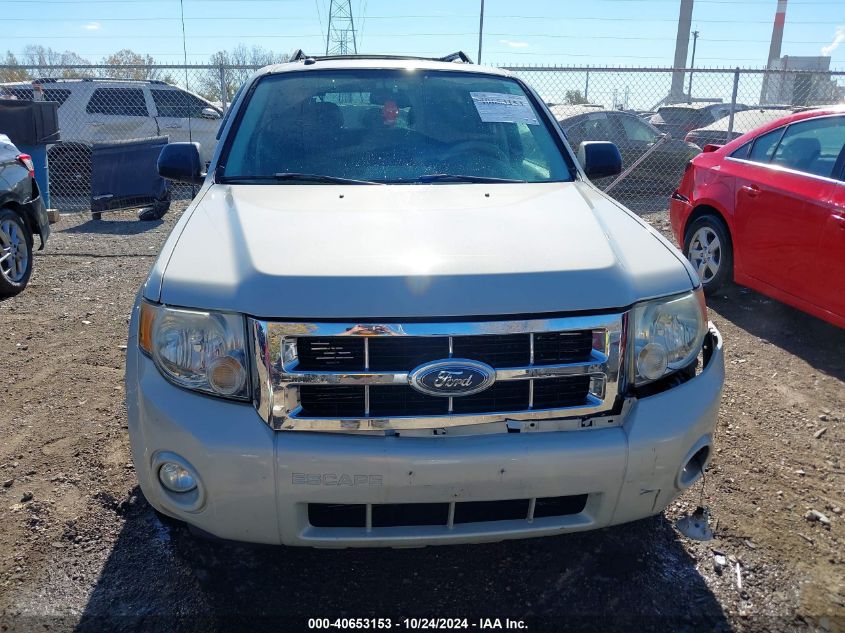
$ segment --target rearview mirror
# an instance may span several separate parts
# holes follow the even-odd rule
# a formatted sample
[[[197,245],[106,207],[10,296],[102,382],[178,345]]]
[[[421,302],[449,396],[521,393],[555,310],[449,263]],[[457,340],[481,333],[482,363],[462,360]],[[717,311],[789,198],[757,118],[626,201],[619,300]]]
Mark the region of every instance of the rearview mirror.
[[[617,175],[622,171],[622,158],[618,148],[614,143],[605,141],[585,141],[580,143],[577,154],[578,160],[588,178],[593,179]]]
[[[202,165],[199,152],[200,143],[179,142],[166,144],[162,149],[157,162],[157,167],[159,175],[168,180],[190,184],[201,185],[206,175],[202,170]]]

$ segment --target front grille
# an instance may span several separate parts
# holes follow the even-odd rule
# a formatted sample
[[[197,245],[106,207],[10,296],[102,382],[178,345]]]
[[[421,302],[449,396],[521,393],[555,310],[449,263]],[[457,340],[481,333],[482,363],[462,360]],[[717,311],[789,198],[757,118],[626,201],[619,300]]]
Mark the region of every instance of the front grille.
[[[444,415],[448,413],[448,399],[429,395],[421,393],[407,385],[399,386],[376,386],[370,387],[370,415],[374,417],[389,417],[397,415],[417,416],[434,415]]]
[[[551,409],[562,407],[574,406],[583,401],[589,389],[591,380],[590,376],[575,376],[563,378],[552,378],[534,382],[533,407],[537,409]]]
[[[365,392],[363,387],[320,385],[302,385],[300,389],[300,402],[303,416],[312,417],[362,417],[365,413]]]
[[[458,414],[481,413],[487,413],[497,411],[507,412],[527,409],[529,405],[529,399],[530,385],[528,381],[504,381],[495,383],[489,388],[479,393],[453,399],[453,412]],[[582,396],[586,398],[586,392]]]
[[[593,342],[593,331],[585,330],[568,332],[540,333],[534,335],[534,360],[531,364],[531,334],[517,334],[458,336],[452,337],[452,353],[449,352],[449,337],[435,336],[422,337],[406,336],[368,337],[366,343],[368,349],[365,354],[365,337],[342,336],[334,337],[301,337],[297,339],[299,362],[296,368],[301,371],[409,371],[427,362],[453,357],[481,361],[495,368],[508,368],[530,365],[543,366],[583,362],[590,359]]]
[[[307,505],[309,522],[313,527],[338,528],[441,526],[449,525],[450,503],[417,503],[373,504],[371,508],[371,525],[367,526],[367,506],[363,504],[326,504],[312,503]],[[532,512],[531,498],[487,501],[455,502],[452,524],[481,523],[499,521],[528,520],[568,516],[581,513],[585,509],[588,498],[587,494],[554,497],[536,498]]]
[[[534,365],[543,365],[562,364],[587,361],[590,357],[593,343],[593,333],[589,331],[539,333],[534,335]]]
[[[256,359],[262,360],[257,367],[255,407],[274,429],[351,432],[438,428],[485,423],[582,417],[610,412],[617,407],[624,319],[622,313],[513,321],[362,324],[350,323],[296,323],[250,320]],[[490,386],[472,395],[435,396],[422,393],[411,385],[414,370],[426,363],[451,359],[476,361],[490,366],[496,375]]]
[[[428,362],[449,357],[449,343],[448,338],[442,337],[375,337],[368,340],[369,352],[369,369],[375,371],[408,370]],[[363,363],[359,369],[364,369]]]
[[[364,368],[364,339],[359,337],[328,337],[324,338],[310,337],[301,337],[297,343],[300,369],[311,371],[354,371]]]
[[[530,361],[530,334],[513,334],[509,335],[492,335],[453,337],[453,356],[457,358],[467,358],[484,362],[495,368],[515,367],[528,365]]]
[[[369,386],[369,416],[376,418],[449,415],[449,398],[428,395],[419,392],[408,385]],[[364,386],[302,385],[300,389],[301,417],[314,417],[360,418],[366,416],[366,395]],[[523,411],[530,407],[530,381],[524,380],[495,382],[491,387],[477,394],[452,398],[452,414],[464,414]],[[534,392],[534,409],[550,409],[573,406],[586,401],[590,385],[590,376],[570,376],[535,381]]]

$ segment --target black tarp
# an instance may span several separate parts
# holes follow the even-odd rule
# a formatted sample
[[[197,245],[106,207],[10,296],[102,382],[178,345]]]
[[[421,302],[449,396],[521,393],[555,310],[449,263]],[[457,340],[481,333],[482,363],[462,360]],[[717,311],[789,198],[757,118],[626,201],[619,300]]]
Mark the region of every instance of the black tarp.
[[[160,177],[157,170],[157,160],[162,148],[168,143],[168,137],[155,137],[97,144],[92,147],[91,212],[95,212],[124,208],[142,207],[169,202],[168,182]]]
[[[59,138],[58,118],[57,111],[60,104],[49,101],[35,101],[0,98],[0,133],[7,135],[15,146],[27,145],[26,146],[40,145],[57,142]]]

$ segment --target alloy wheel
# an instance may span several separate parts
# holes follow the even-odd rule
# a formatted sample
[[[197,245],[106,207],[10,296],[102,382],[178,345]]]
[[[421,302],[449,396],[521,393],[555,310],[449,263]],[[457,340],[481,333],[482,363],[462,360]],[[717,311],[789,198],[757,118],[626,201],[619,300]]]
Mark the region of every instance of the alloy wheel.
[[[18,223],[7,219],[0,222],[0,272],[9,282],[18,283],[25,277],[29,260],[29,251],[25,234]]]
[[[717,234],[711,227],[704,226],[698,229],[694,234],[690,242],[689,251],[689,258],[693,266],[697,271],[702,282],[708,284],[718,273],[722,260],[722,252],[721,243]]]

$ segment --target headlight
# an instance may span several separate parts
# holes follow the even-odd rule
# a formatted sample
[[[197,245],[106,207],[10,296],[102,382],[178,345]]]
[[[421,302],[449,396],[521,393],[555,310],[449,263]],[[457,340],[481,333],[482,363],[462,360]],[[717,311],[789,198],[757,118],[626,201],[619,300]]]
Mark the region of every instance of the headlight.
[[[629,330],[632,341],[631,375],[633,384],[639,385],[651,382],[686,366],[694,360],[700,350],[707,331],[707,313],[703,294],[700,289],[684,295],[637,304],[632,311]]]
[[[244,319],[241,315],[171,308],[142,301],[139,322],[139,346],[151,357],[162,374],[177,385],[219,396],[240,399],[249,399],[249,388],[246,358]]]

